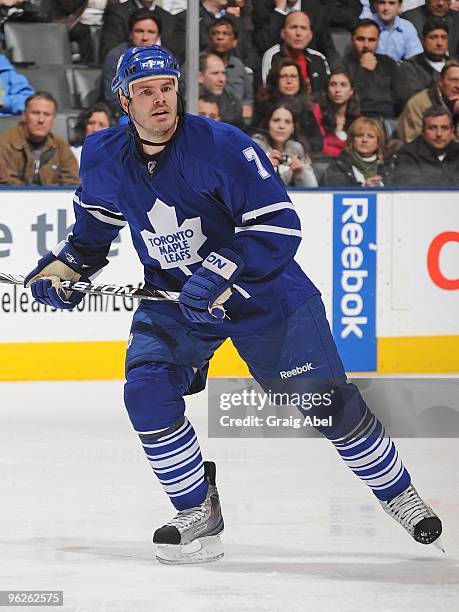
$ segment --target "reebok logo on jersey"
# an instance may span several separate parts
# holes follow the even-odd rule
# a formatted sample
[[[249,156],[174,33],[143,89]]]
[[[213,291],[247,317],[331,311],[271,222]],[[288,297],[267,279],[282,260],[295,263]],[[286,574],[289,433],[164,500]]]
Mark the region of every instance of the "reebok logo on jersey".
[[[295,367],[291,370],[287,371],[280,371],[279,373],[281,378],[284,379],[299,375],[300,374],[309,372],[309,371],[317,369],[318,368],[313,367],[311,362],[308,362],[304,364],[305,365]]]

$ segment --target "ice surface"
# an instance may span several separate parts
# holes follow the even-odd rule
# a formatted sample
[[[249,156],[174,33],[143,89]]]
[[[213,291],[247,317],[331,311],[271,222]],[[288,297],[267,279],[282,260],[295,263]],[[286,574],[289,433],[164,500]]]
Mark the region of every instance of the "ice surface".
[[[203,393],[190,399],[188,413],[200,437],[204,457],[215,460],[225,522],[225,558],[217,563],[188,567],[164,567],[155,562],[151,533],[175,513],[153,475],[123,407],[121,381],[80,383],[0,383],[0,472],[1,476],[0,523],[0,589],[64,590],[64,608],[38,608],[71,612],[160,612],[312,611],[434,611],[459,609],[459,538],[457,529],[459,504],[459,446],[456,439],[401,439],[397,445],[419,492],[443,519],[446,556],[434,548],[417,544],[382,510],[370,491],[344,466],[329,443],[320,439],[207,439],[207,399]]]

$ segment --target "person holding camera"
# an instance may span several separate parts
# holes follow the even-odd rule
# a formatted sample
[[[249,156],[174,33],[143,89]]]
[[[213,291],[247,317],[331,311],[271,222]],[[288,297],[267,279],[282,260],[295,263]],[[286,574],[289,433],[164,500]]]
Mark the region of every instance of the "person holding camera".
[[[283,184],[287,186],[310,187],[317,187],[318,185],[309,155],[307,153],[308,147],[306,142],[301,142],[302,138],[298,134],[295,111],[290,105],[288,101],[280,101],[272,107],[265,117],[264,124],[264,132],[255,134],[251,137],[266,153]]]

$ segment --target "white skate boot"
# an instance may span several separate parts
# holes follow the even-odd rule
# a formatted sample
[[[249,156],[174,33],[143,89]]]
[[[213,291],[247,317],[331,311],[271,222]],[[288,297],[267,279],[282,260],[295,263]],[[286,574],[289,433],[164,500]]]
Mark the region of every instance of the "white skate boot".
[[[159,562],[166,564],[184,564],[205,562],[217,560],[223,557],[224,553],[220,538],[224,525],[217,488],[215,483],[216,467],[214,462],[204,462],[205,479],[208,484],[208,493],[203,503],[199,506],[181,511],[168,523],[155,531],[153,538],[153,543],[157,544],[156,557]]]
[[[442,525],[441,521],[433,511],[420,497],[413,485],[410,485],[406,490],[391,500],[380,502],[385,511],[404,527],[407,532],[418,542],[426,545],[433,544],[445,553],[440,537],[442,530]]]

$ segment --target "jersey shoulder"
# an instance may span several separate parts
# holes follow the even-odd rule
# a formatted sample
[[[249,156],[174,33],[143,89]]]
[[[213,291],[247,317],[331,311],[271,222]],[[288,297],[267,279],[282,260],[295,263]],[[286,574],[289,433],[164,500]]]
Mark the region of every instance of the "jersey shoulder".
[[[244,150],[256,146],[253,140],[239,129],[231,125],[202,117],[187,114],[183,132],[182,149],[185,155],[192,157],[199,162],[215,169],[231,168],[244,160]]]
[[[128,146],[129,137],[126,126],[122,125],[102,130],[87,137],[83,145],[80,166],[80,174],[83,179],[86,174],[92,173],[95,169],[99,173],[104,167],[115,176],[120,176],[116,169],[117,161],[121,159],[125,150]]]

